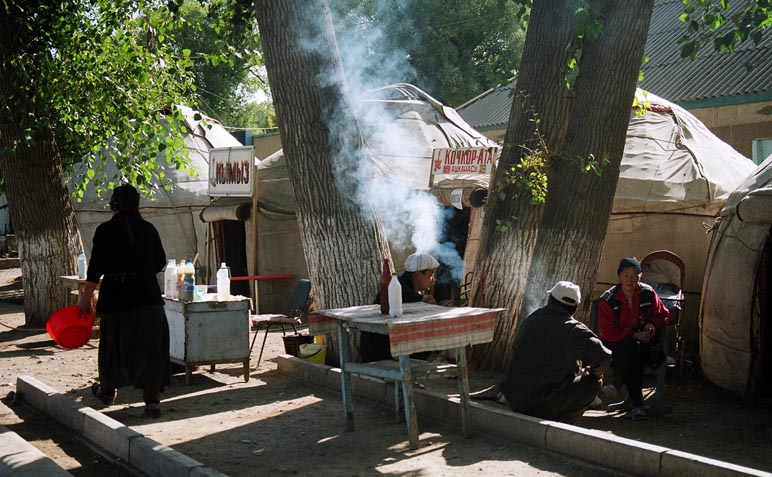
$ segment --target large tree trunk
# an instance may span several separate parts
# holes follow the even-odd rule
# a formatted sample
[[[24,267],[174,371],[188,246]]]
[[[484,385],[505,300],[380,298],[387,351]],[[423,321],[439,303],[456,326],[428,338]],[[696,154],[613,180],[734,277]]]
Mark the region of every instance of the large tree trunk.
[[[361,135],[351,108],[328,7],[324,0],[254,0],[268,75],[282,139],[282,144],[295,197],[302,242],[317,304],[324,308],[351,306],[371,303],[377,288],[381,258],[390,255],[381,229],[368,206],[353,199],[367,194],[357,189],[367,185],[355,175],[366,159],[363,155]]]
[[[571,44],[575,37],[572,26],[573,13],[567,6],[565,0],[543,0],[534,3],[525,42],[520,72],[517,77],[516,92],[503,148],[486,211],[477,261],[471,303],[477,306],[491,306],[507,308],[500,314],[492,344],[474,347],[469,360],[480,368],[501,369],[503,352],[507,354],[513,343],[525,282],[538,232],[543,207],[531,205],[529,191],[503,185],[504,177],[530,152],[525,148],[542,149],[542,140],[551,148],[560,146],[567,125],[570,96],[562,85],[564,68],[571,54]],[[502,223],[511,223],[511,228],[505,231],[500,229]],[[499,198],[499,191],[506,193],[504,198]]]
[[[2,118],[0,125],[0,170],[2,174],[9,206],[9,215],[17,235],[23,282],[26,325],[32,327],[42,327],[53,312],[72,302],[72,298],[59,280],[59,275],[72,275],[76,269],[79,244],[75,215],[69,197],[57,149],[49,130],[24,131],[22,127],[28,117],[36,114],[32,100],[25,102],[22,90],[15,88],[16,79],[11,68],[0,73],[0,114]],[[28,46],[13,19],[3,7],[0,11],[0,50],[12,54]],[[24,139],[31,134],[30,140]],[[18,145],[10,147],[18,141]]]
[[[566,61],[575,37],[570,28],[574,13],[569,2],[548,0],[534,2],[517,87],[530,96],[541,121],[541,133],[547,153],[548,192],[545,206],[537,209],[521,198],[493,202],[486,214],[482,248],[476,268],[478,272],[473,298],[475,306],[498,306],[508,308],[501,316],[494,342],[472,353],[473,365],[500,370],[508,363],[518,321],[545,302],[547,289],[558,280],[572,280],[581,285],[585,298],[591,297],[615,190],[636,81],[641,62],[653,1],[637,0],[628,2],[596,1],[589,4],[604,17],[604,31],[598,39],[583,41],[578,74],[570,107],[564,103],[550,109],[548,98],[566,96],[561,87]],[[523,123],[531,120],[518,112],[522,106],[515,100],[497,177],[524,158],[515,145],[532,143],[533,135]],[[601,176],[583,170],[581,164],[591,155],[609,160]],[[497,222],[517,217],[513,231],[504,233],[496,231]],[[539,82],[534,80],[533,69],[549,73]],[[551,50],[543,51],[542,37],[554,42]]]
[[[622,1],[606,0],[591,2],[591,6],[604,13],[604,29],[598,40],[584,43],[570,121],[563,151],[552,163],[547,201],[526,285],[525,296],[543,300],[546,290],[559,280],[570,280],[580,285],[584,300],[577,316],[588,323],[590,306],[622,159],[632,105],[653,6],[653,0]],[[599,174],[581,171],[580,159],[591,156],[609,159]],[[521,309],[521,316],[532,312],[538,305],[534,303]]]

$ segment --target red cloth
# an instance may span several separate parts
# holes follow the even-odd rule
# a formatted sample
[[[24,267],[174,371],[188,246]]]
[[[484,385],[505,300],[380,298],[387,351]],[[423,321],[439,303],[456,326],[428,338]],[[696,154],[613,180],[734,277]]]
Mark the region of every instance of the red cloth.
[[[600,300],[598,304],[598,328],[601,341],[612,343],[618,343],[631,336],[639,328],[639,306],[641,290],[640,284],[636,289],[632,302],[632,308],[630,308],[620,286],[617,290],[615,297],[621,304],[620,317],[618,323],[611,307],[605,300]],[[641,326],[646,323],[653,323],[658,330],[669,323],[669,311],[653,290],[653,302],[649,309],[648,316],[643,316]]]

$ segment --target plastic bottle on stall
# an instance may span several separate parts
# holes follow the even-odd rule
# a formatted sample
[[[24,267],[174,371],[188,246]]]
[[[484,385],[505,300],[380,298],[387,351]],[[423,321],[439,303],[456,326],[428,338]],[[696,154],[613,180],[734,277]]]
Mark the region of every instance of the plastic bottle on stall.
[[[167,298],[176,298],[177,280],[177,265],[175,259],[169,259],[166,268],[164,272],[164,293]]]
[[[380,306],[381,314],[389,314],[388,290],[391,279],[391,273],[388,258],[383,258],[383,268],[381,277],[379,282],[380,302]]]
[[[85,279],[87,272],[87,260],[84,251],[82,251],[78,257],[77,266],[77,273],[79,279]]]
[[[184,274],[185,260],[181,258],[177,267],[177,280],[176,285],[175,298],[181,299],[181,294],[183,282]]]
[[[388,287],[388,292],[389,314],[392,317],[399,317],[403,315],[402,304],[402,288],[395,272],[391,276],[391,280]]]
[[[225,263],[223,262],[218,270],[216,275],[217,283],[217,301],[225,301],[229,300],[230,296],[230,282],[229,271]]]
[[[194,302],[195,282],[195,270],[192,264],[192,260],[188,259],[183,268],[183,282],[180,300],[184,302]]]

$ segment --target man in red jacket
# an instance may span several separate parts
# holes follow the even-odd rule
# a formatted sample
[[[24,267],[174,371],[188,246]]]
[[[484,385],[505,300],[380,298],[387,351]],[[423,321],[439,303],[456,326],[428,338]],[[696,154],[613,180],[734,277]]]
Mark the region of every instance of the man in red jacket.
[[[623,384],[627,386],[629,397],[625,405],[631,409],[630,417],[635,420],[642,420],[647,418],[642,395],[642,377],[644,365],[649,364],[656,368],[666,357],[660,341],[663,329],[668,324],[669,314],[668,310],[651,287],[641,282],[642,272],[640,262],[635,257],[626,257],[620,260],[617,272],[619,283],[605,292],[598,303],[598,323],[599,335],[605,346],[613,351],[612,369],[622,377]]]

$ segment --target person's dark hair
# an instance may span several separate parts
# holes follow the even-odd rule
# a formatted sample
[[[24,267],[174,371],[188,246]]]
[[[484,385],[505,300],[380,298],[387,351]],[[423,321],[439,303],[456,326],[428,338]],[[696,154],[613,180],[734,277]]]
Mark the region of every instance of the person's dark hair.
[[[567,305],[559,301],[555,298],[549,294],[548,299],[548,304],[553,304],[557,305],[561,307],[572,316],[575,312],[577,310],[577,306]]]
[[[140,196],[136,188],[130,185],[124,185],[114,188],[110,202],[110,209],[116,212],[122,212],[126,211],[133,212],[137,212],[139,207]]]

